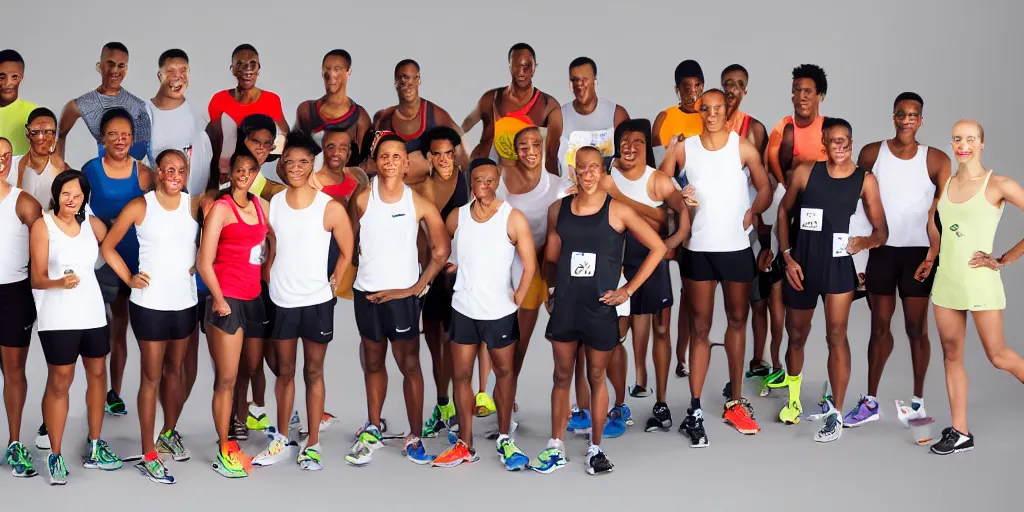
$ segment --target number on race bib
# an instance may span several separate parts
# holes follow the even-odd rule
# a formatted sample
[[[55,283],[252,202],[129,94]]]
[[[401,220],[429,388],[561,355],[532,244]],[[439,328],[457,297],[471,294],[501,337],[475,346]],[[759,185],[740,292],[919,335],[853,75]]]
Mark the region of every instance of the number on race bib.
[[[594,276],[596,267],[596,253],[590,253],[572,252],[571,256],[570,267],[570,273],[571,277],[590,277]]]
[[[822,230],[823,216],[823,210],[819,208],[801,208],[800,223],[800,229],[804,230],[820,232]]]

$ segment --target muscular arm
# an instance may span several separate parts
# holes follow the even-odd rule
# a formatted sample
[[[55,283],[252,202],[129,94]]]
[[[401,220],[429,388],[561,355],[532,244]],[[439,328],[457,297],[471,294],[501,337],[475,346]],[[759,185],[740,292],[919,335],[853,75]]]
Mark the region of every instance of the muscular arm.
[[[752,118],[748,129],[747,140],[752,143],[761,155],[764,155],[768,142],[768,135],[765,126],[759,121]]]
[[[451,252],[451,241],[447,234],[445,223],[441,218],[440,213],[433,203],[413,192],[418,221],[425,223],[430,243],[430,260],[413,289],[414,295],[418,296],[440,271],[445,265]]]
[[[609,174],[601,177],[601,188],[607,192],[614,199],[623,203],[636,211],[645,217],[652,220],[656,225],[651,227],[656,228],[665,225],[668,217],[666,211],[662,208],[648,206],[638,202],[624,195],[615,184],[613,179]]]
[[[117,217],[100,247],[100,251],[104,260],[124,283],[130,286],[132,275],[128,267],[116,250],[116,246],[120,243],[130,228],[142,222],[146,214],[146,200],[142,197],[131,200]]]
[[[307,100],[300,103],[297,108],[294,126],[295,130],[300,130],[304,132],[308,135],[312,135],[308,132],[312,129],[309,126],[309,107],[310,101]]]
[[[549,96],[548,101],[555,104],[548,113],[545,120],[545,125],[547,129],[545,145],[545,166],[547,171],[553,175],[560,176],[560,167],[558,159],[558,154],[561,136],[563,128],[563,121],[560,108],[554,98]]]
[[[744,139],[740,139],[740,154],[742,165],[749,169],[751,181],[757,192],[754,200],[750,209],[754,217],[758,216],[771,206],[772,200],[772,188],[769,181],[767,172],[762,164],[761,154],[753,144]]]
[[[1024,210],[1024,187],[1014,180],[1006,176],[994,176],[990,179],[990,183],[994,183],[999,194],[1000,202],[1005,201],[1010,203],[1020,209]],[[997,259],[1001,265],[1006,265],[1012,263],[1020,258],[1024,253],[1024,240],[1022,240]]]
[[[470,132],[478,123],[482,121],[482,113],[484,110],[484,101],[488,94],[489,93],[485,93],[479,98],[477,103],[461,124],[461,130],[464,134]]]
[[[624,230],[629,230],[638,241],[650,250],[634,276],[624,287],[626,291],[631,297],[649,277],[663,258],[667,250],[666,246],[657,233],[641,217],[637,212],[613,200],[609,207],[609,218],[613,228],[619,228],[615,225],[619,223]]]
[[[211,120],[207,125],[205,130],[211,144],[210,181],[217,182],[215,176],[219,177],[221,168],[221,157],[223,150],[223,134],[221,125],[219,120]],[[208,183],[203,186],[208,186]]]
[[[659,166],[660,171],[671,177],[676,177],[682,170],[685,166],[685,144],[678,140],[678,136],[669,141],[663,160]]]
[[[365,187],[354,192],[347,206],[347,212],[352,226],[353,240],[353,247],[352,266],[358,266],[358,253],[360,230],[360,220],[367,207],[369,194],[369,188]]]
[[[544,250],[545,254],[545,264],[543,268],[543,277],[546,284],[549,289],[555,287],[557,283],[557,268],[559,257],[561,250],[561,240],[556,228],[557,226],[558,215],[562,201],[560,200],[553,203],[549,206],[547,220],[547,232]]]
[[[689,211],[680,192],[675,187],[671,179],[666,175],[659,173],[655,183],[656,189],[656,197],[664,201],[667,206],[677,213],[676,230],[669,238],[665,240],[666,247],[670,250],[674,249],[682,244],[690,234],[691,223]]]
[[[55,152],[63,159],[65,158],[66,142],[66,138],[80,117],[80,112],[76,100],[72,99],[64,106],[60,116]]]
[[[886,141],[881,141],[879,142],[875,142],[864,146],[858,155],[856,163],[858,167],[860,167],[868,171],[872,171],[877,159],[881,144]],[[930,167],[929,170],[931,172]]]
[[[927,165],[930,179],[935,186],[935,192],[928,216],[929,250],[925,260],[934,261],[938,254],[940,243],[940,233],[935,221],[938,200],[941,196],[942,188],[951,173],[951,161],[946,153],[936,148],[930,148],[927,157]]]
[[[877,181],[874,175],[870,173],[865,173],[864,181],[862,189],[861,197],[865,213],[872,226],[872,233],[867,237],[855,237],[853,238],[863,239],[865,244],[862,248],[858,242],[857,247],[860,250],[871,249],[881,246],[886,242],[888,235],[887,223],[881,201],[879,189]]]
[[[369,151],[368,144],[373,140],[367,141],[366,138],[366,133],[370,130],[371,124],[371,120],[367,112],[363,108],[359,108],[359,117],[356,123],[356,128],[355,139],[360,146],[360,155],[367,155]],[[367,147],[361,147],[365,143]]]
[[[15,205],[15,212],[21,222],[31,230],[36,220],[40,219],[42,215],[42,210],[41,206],[31,195],[26,192],[22,191],[17,198]]]
[[[804,190],[812,168],[812,164],[806,164],[798,167],[793,173],[792,183],[787,189],[778,209],[778,215],[776,221],[776,227],[778,234],[779,250],[788,259],[788,251],[791,247],[789,242],[790,238],[789,232],[790,228],[789,220],[791,212],[795,206],[797,198]]]
[[[351,265],[354,248],[354,237],[351,221],[344,207],[340,202],[333,200],[328,203],[325,213],[324,226],[326,230],[331,232],[339,248],[339,257],[332,278],[335,284],[339,283]]]
[[[537,269],[537,255],[531,231],[526,217],[519,210],[513,210],[508,219],[507,232],[510,241],[515,247],[517,253],[523,265],[523,270],[519,285],[515,292],[515,304],[521,305],[529,289]]]

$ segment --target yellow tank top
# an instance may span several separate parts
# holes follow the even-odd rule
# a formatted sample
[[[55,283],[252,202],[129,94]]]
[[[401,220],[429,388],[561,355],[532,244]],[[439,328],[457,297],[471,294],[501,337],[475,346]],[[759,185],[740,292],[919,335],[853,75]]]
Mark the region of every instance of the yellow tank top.
[[[976,251],[992,253],[994,237],[1004,208],[993,206],[984,196],[992,171],[988,172],[981,187],[972,197],[960,203],[954,203],[948,198],[949,179],[937,205],[941,226],[941,238],[938,265],[932,291],[932,300],[935,305],[955,310],[970,311],[1005,310],[1005,294],[999,271],[986,268],[971,268],[968,264]]]
[[[702,134],[703,128],[703,124],[699,113],[688,113],[684,112],[676,105],[663,110],[666,115],[658,133],[661,144],[667,147],[673,137],[681,134],[685,137],[689,137]],[[696,105],[699,111],[699,100]]]

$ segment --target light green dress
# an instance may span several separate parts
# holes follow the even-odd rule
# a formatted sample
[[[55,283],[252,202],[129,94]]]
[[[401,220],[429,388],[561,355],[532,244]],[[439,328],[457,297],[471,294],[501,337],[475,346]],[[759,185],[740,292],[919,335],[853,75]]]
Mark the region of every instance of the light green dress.
[[[1000,272],[986,267],[972,268],[967,265],[977,250],[991,254],[995,235],[1003,210],[992,205],[985,197],[985,192],[993,171],[989,171],[981,187],[972,197],[960,203],[950,201],[948,194],[949,179],[939,200],[937,208],[942,228],[938,265],[931,297],[935,305],[955,310],[970,311],[1003,310],[1006,302]]]

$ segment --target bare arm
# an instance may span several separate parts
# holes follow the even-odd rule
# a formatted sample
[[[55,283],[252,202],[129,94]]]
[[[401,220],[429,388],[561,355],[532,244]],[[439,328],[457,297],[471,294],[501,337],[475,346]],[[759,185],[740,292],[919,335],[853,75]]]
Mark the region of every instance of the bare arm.
[[[677,212],[676,231],[668,238],[664,241],[668,250],[673,250],[682,244],[690,234],[691,222],[689,211],[680,192],[677,190],[669,177],[661,173],[664,178],[658,178],[656,184],[656,189],[657,197],[661,198],[673,211]]]
[[[133,288],[133,276],[123,259],[116,251],[116,247],[127,233],[131,226],[136,226],[144,220],[146,213],[146,200],[141,197],[132,200],[125,206],[112,225],[100,248],[102,256],[105,261],[123,282]]]
[[[358,258],[359,254],[357,248],[359,247],[360,225],[361,217],[365,211],[368,202],[369,188],[366,187],[353,193],[349,201],[346,209],[352,226],[353,240],[353,253],[352,262],[353,266],[358,266],[359,263]]]
[[[300,103],[296,110],[296,114],[294,126],[296,130],[301,130],[308,133],[309,130],[308,125],[308,117],[310,100],[307,100]]]
[[[463,121],[461,127],[463,134],[470,132],[482,119],[484,99],[487,95],[487,92],[479,98],[477,103],[472,110]]]
[[[607,192],[612,198],[625,204],[653,222],[656,226],[651,227],[664,226],[667,220],[667,213],[663,208],[653,207],[640,203],[622,193],[615,184],[613,178],[609,175],[604,175],[601,179],[601,188]]]
[[[611,305],[618,305],[624,303],[628,296],[632,296],[643,284],[647,280],[664,257],[667,250],[666,246],[657,233],[641,217],[637,212],[613,200],[609,206],[610,222],[613,228],[617,228],[616,224],[620,224],[625,230],[629,230],[638,241],[650,250],[634,276],[622,289],[612,292],[606,292],[601,301]],[[619,291],[624,291],[627,297],[622,297]]]
[[[222,229],[231,215],[227,206],[215,203],[211,208],[205,219],[197,259],[197,269],[203,281],[206,285],[215,303],[224,303],[224,297],[213,269],[213,264]]]
[[[778,216],[776,220],[776,225],[779,248],[785,262],[786,277],[790,285],[799,292],[804,289],[802,283],[804,278],[801,266],[790,256],[789,213],[796,205],[797,197],[803,192],[812,168],[810,164],[800,166],[793,171],[791,182],[778,208]]]
[[[674,137],[670,140],[663,159],[659,167],[660,171],[671,177],[676,177],[685,168],[685,145],[680,141],[678,137]]]
[[[769,181],[767,172],[762,164],[761,154],[753,144],[744,139],[740,139],[740,155],[743,165],[749,169],[751,181],[757,191],[756,196],[750,209],[753,216],[757,216],[764,212],[772,204],[772,188]]]
[[[880,141],[869,144],[863,147],[858,155],[857,162],[856,160],[857,166],[862,168],[868,171],[872,171],[877,159],[881,144],[886,142],[884,141]]]
[[[547,235],[544,249],[545,253],[545,264],[543,268],[543,277],[550,291],[557,285],[557,268],[559,257],[561,250],[561,240],[556,228],[557,226],[558,215],[562,202],[560,199],[550,205],[548,210]],[[548,298],[553,299],[553,295]]]
[[[661,111],[656,117],[652,127],[652,147],[665,146],[668,141],[661,141],[660,136],[661,128],[667,116],[666,115],[665,111]]]
[[[508,220],[507,233],[511,242],[515,247],[517,253],[523,265],[523,270],[519,285],[514,294],[514,300],[517,305],[522,305],[537,270],[537,255],[531,231],[526,217],[519,210],[512,210]]]
[[[934,261],[938,254],[940,242],[940,234],[938,228],[935,223],[935,215],[939,198],[941,197],[942,187],[951,174],[951,162],[949,156],[944,152],[935,148],[929,148],[929,153],[927,159],[927,163],[929,172],[929,176],[935,186],[935,194],[929,212],[928,217],[929,251],[926,260]]]
[[[989,183],[994,182],[997,188],[1001,200],[1009,202],[1018,208],[1024,210],[1024,187],[1014,180],[1005,176],[993,176]],[[997,262],[1001,266],[1007,265],[1019,259],[1024,253],[1024,240],[1021,240],[1008,251],[998,258]]]
[[[765,126],[759,121],[755,119],[751,119],[748,131],[747,138],[754,146],[762,156],[767,148],[768,140],[768,136]]]
[[[31,230],[36,220],[40,219],[42,215],[42,210],[41,206],[31,195],[26,192],[22,191],[19,195],[15,204],[16,214],[22,223]]]
[[[883,245],[887,239],[888,235],[887,223],[881,201],[877,181],[874,175],[870,173],[865,173],[861,196],[865,213],[872,226],[872,233],[867,237],[860,236],[850,237],[847,246],[847,251],[851,254],[867,249],[872,249]]]
[[[620,105],[616,105],[613,120],[613,127],[617,128],[620,123],[624,121],[629,119],[629,115],[626,109]],[[655,143],[651,145],[656,145]],[[653,162],[650,163],[653,164]]]
[[[354,249],[354,238],[351,221],[343,205],[339,202],[333,200],[326,206],[324,228],[331,232],[339,248],[339,257],[332,277],[332,281],[336,287],[352,264],[352,257]]]
[[[66,276],[61,279],[55,280],[49,279],[48,274],[49,236],[48,229],[43,218],[39,218],[32,226],[30,230],[30,276],[32,287],[36,289],[66,288],[70,285],[69,281],[72,276]]]
[[[362,147],[363,143],[370,144],[366,140],[366,133],[371,129],[371,120],[367,112],[362,108],[360,108],[359,117],[356,123],[356,128],[355,139],[360,147],[360,155],[368,155],[370,147]]]
[[[106,226],[103,221],[93,215],[89,215],[87,218],[89,220],[90,224],[95,236],[98,243],[102,244],[108,234],[108,230]]]
[[[413,289],[413,294],[418,296],[440,271],[444,267],[451,252],[451,241],[447,234],[447,230],[438,210],[433,203],[414,193],[414,198],[416,206],[418,221],[425,223],[430,243],[430,260]]]
[[[72,99],[64,106],[60,116],[55,152],[63,159],[65,158],[66,138],[80,117],[80,112],[76,100]]]
[[[549,101],[556,104],[549,112],[545,121],[547,129],[546,138],[546,170],[553,175],[560,176],[560,166],[558,160],[558,154],[563,125],[561,110],[553,98],[549,97]]]

